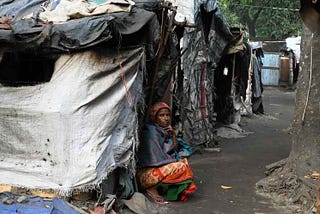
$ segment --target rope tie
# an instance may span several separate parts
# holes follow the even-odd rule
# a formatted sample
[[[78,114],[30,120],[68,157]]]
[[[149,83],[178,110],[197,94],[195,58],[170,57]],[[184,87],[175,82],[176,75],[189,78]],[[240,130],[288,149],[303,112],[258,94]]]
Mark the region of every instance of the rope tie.
[[[309,81],[307,95],[305,104],[303,113],[302,118],[302,125],[304,125],[305,119],[306,110],[309,100],[310,93],[311,89],[312,78],[313,60],[313,42],[312,44],[313,38],[313,32],[311,36],[310,55],[311,55],[310,58],[310,64]]]

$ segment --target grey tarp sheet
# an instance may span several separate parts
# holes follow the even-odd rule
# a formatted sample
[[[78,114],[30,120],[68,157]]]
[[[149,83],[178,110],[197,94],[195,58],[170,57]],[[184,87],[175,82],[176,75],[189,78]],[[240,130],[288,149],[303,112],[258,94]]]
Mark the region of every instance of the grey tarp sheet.
[[[254,55],[252,59],[253,59],[253,75],[254,79],[252,84],[253,90],[253,97],[259,98],[260,97],[261,97],[263,92],[261,80],[261,64],[255,55]]]
[[[126,12],[113,13],[77,19],[72,19],[60,24],[47,23],[43,26],[39,26],[40,21],[37,15],[41,11],[41,7],[47,0],[5,0],[0,2],[0,16],[6,17],[12,20],[10,24],[12,30],[0,30],[0,45],[8,47],[14,46],[15,48],[45,50],[74,51],[90,47],[109,40],[120,35],[129,35],[137,32],[151,20],[157,19],[155,13],[139,8],[133,8],[130,13]],[[33,14],[32,18],[23,18],[31,14]]]
[[[62,55],[56,62],[54,72],[50,82],[34,86],[18,87],[0,87],[0,178],[0,184],[43,189],[52,189],[62,194],[67,195],[75,189],[85,189],[95,187],[113,170],[119,166],[127,167],[134,158],[134,152],[137,145],[137,103],[141,98],[145,56],[143,47],[129,50],[121,50],[118,55],[117,50],[89,51],[79,53]]]

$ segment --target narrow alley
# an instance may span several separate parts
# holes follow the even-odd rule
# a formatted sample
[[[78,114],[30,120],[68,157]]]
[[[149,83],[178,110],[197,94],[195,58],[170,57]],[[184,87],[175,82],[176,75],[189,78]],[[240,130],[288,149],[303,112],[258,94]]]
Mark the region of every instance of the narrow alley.
[[[260,116],[242,117],[240,125],[242,129],[248,132],[253,132],[246,137],[234,139],[222,139],[220,143],[221,153],[214,152],[199,154],[195,154],[189,159],[195,174],[195,180],[199,189],[187,203],[181,202],[172,203],[168,205],[169,209],[168,213],[182,213],[186,214],[190,213],[237,214],[280,214],[289,213],[286,208],[275,204],[269,199],[256,194],[255,183],[265,177],[265,166],[285,158],[289,155],[290,147],[290,136],[288,133],[293,113],[295,92],[279,88],[266,88],[264,92],[263,102],[266,115]],[[233,188],[223,190],[222,185]]]

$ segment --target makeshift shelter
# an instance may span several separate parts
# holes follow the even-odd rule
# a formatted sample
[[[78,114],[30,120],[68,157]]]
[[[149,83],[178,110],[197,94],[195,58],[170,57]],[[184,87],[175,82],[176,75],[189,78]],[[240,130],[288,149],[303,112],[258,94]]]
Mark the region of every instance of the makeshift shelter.
[[[58,6],[69,2],[61,0],[57,6],[53,4],[57,1],[35,0],[0,1],[1,24],[0,29],[1,58],[0,69],[1,94],[0,109],[1,120],[0,125],[0,184],[22,187],[52,190],[63,195],[69,195],[75,190],[86,190],[96,187],[118,167],[125,167],[134,174],[135,154],[138,143],[138,115],[139,103],[143,103],[143,84],[146,67],[146,61],[154,55],[154,46],[158,38],[159,25],[156,14],[136,6],[131,2],[121,1],[117,3],[108,3],[103,6],[117,6],[117,13],[110,13],[94,3],[77,1],[80,10],[62,11],[67,8]],[[54,12],[58,12],[64,19],[58,17]],[[46,20],[42,8],[46,8]],[[153,7],[153,2],[147,5]]]
[[[252,50],[249,44],[244,41],[243,34],[240,29],[230,28],[220,11],[219,5],[217,1],[184,1],[186,5],[193,5],[191,12],[189,7],[187,19],[194,23],[195,28],[185,28],[183,34],[177,37],[182,41],[179,53],[181,60],[181,67],[177,67],[177,73],[174,81],[176,84],[174,88],[174,106],[177,110],[176,116],[180,123],[179,126],[185,139],[194,146],[215,146],[216,128],[216,121],[231,124],[240,122],[241,112],[252,113],[251,107],[253,94],[251,85],[254,80],[250,73],[253,69]],[[177,3],[179,9],[179,1]],[[189,15],[192,13],[193,17]]]
[[[238,28],[230,28],[234,38],[233,42],[229,44],[224,53],[215,70],[215,79],[214,83],[216,96],[215,101],[215,111],[217,114],[217,121],[225,126],[233,126],[230,128],[243,132],[238,125],[241,119],[241,115],[246,115],[254,113],[263,113],[262,97],[263,87],[261,79],[261,73],[263,52],[261,48],[257,48],[247,41],[245,40],[243,31]]]
[[[216,94],[214,82],[215,78],[215,70],[219,62],[222,57],[227,46],[232,42],[234,38],[227,23],[222,15],[217,1],[195,1],[194,6],[194,17],[196,28],[192,29],[186,30],[183,37],[183,52],[182,61],[183,81],[181,81],[184,87],[178,87],[177,94],[185,93],[185,96],[179,96],[179,104],[183,128],[187,141],[194,145],[202,145],[206,146],[214,144],[214,131],[213,126],[215,125],[216,115],[214,108],[214,101]]]

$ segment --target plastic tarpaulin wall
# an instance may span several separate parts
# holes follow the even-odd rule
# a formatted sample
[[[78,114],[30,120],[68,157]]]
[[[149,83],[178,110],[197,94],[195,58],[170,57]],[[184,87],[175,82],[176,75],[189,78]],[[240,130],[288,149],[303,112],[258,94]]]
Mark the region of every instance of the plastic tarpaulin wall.
[[[0,184],[5,184],[30,188],[51,189],[63,195],[68,195],[75,189],[87,189],[95,186],[118,166],[130,167],[137,144],[137,123],[136,105],[142,94],[142,81],[145,59],[143,47],[129,50],[113,51],[108,49],[82,52],[69,55],[62,55],[56,62],[54,72],[50,82],[34,86],[20,87],[0,87],[1,100],[0,105]]]
[[[214,135],[213,132],[214,118],[215,120],[213,100],[214,92],[214,70],[222,57],[227,46],[233,40],[233,36],[229,30],[229,26],[225,20],[216,1],[206,1],[198,0],[194,2],[195,9],[194,13],[197,29],[185,30],[183,38],[183,47],[185,50],[182,60],[184,74],[183,91],[187,93],[181,102],[184,107],[182,111],[183,128],[186,129],[184,138],[189,142],[194,145],[202,144],[207,145],[213,142]]]

